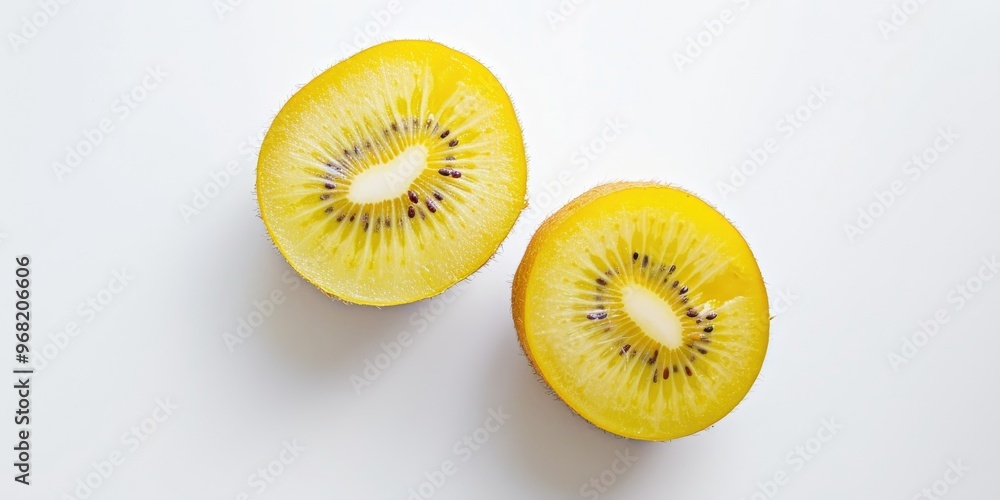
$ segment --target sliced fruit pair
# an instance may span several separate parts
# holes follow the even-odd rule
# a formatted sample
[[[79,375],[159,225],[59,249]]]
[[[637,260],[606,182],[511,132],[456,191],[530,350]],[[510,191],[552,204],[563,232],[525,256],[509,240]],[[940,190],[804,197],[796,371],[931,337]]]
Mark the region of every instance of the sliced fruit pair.
[[[488,70],[470,57],[430,41],[398,41],[367,49],[324,72],[296,93],[280,111],[263,141],[258,164],[257,187],[261,213],[273,241],[292,266],[306,279],[331,296],[360,304],[392,306],[436,295],[481,267],[495,252],[525,206],[526,162],[520,129],[507,93]],[[512,296],[514,321],[522,347],[541,377],[578,413],[604,430],[636,439],[663,440],[698,432],[724,416],[745,396],[761,367],[768,338],[767,300],[759,269],[745,241],[724,217],[692,194],[652,183],[616,183],[594,188],[551,216],[534,235],[515,277]]]

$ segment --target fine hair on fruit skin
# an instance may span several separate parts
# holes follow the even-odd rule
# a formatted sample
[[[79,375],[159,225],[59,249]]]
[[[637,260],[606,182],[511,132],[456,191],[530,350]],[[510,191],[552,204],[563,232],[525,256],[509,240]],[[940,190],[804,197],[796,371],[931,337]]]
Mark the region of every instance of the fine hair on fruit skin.
[[[652,182],[617,182],[594,187],[546,219],[532,238],[515,275],[512,291],[512,312],[519,341],[534,370],[553,392],[577,413],[601,429],[628,438],[655,441],[674,439],[703,430],[730,412],[749,391],[760,370],[767,347],[769,320],[766,292],[757,263],[745,240],[729,221],[708,204],[686,191]]]
[[[473,58],[434,41],[405,40],[382,43],[352,56],[320,74],[292,96],[278,114],[263,141],[258,162],[257,187],[261,216],[274,243],[293,268],[304,278],[329,295],[351,303],[380,306],[408,303],[433,296],[471,275],[491,258],[526,205],[527,164],[521,130],[509,97],[495,76]]]

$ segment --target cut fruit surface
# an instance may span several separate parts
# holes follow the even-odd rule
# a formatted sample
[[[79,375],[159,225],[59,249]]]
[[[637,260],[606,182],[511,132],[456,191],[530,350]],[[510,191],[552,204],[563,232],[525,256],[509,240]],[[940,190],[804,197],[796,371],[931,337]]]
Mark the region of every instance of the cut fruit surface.
[[[276,246],[299,274],[330,295],[349,302],[373,305],[391,305],[411,302],[436,295],[466,277],[486,263],[509,232],[526,202],[526,161],[520,128],[508,95],[498,81],[484,66],[462,53],[430,41],[394,41],[369,48],[323,72],[291,97],[275,118],[263,142],[258,160],[257,191],[262,217]]]
[[[516,273],[513,288],[513,315],[520,343],[537,372],[570,407],[601,429],[630,438],[659,441],[685,436],[705,429],[730,412],[748,392],[763,365],[769,330],[768,304],[763,279],[749,246],[728,220],[705,202],[685,191],[653,183],[612,183],[595,188],[569,203],[544,222],[534,236]]]

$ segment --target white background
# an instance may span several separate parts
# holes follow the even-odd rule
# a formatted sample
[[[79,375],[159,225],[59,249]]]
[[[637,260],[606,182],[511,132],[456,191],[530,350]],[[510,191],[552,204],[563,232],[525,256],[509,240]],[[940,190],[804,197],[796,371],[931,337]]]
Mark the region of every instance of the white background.
[[[949,499],[1000,498],[997,373],[999,280],[976,282],[982,261],[1000,253],[999,151],[1000,49],[998,2],[929,0],[907,19],[892,10],[903,1],[565,2],[560,20],[558,0],[490,2],[402,0],[386,23],[385,1],[326,2],[245,0],[230,10],[211,0],[173,2],[73,1],[49,17],[36,0],[11,0],[0,6],[0,173],[0,307],[4,312],[0,367],[13,367],[13,256],[32,255],[33,349],[53,355],[32,381],[32,486],[13,483],[13,375],[0,376],[0,499],[76,499],[80,479],[99,483],[91,499],[262,499],[405,498],[448,459],[457,467],[433,499],[581,498],[591,477],[613,483],[600,498],[751,499],[918,498],[935,485]],[[260,134],[292,91],[360,45],[396,38],[430,38],[472,54],[497,73],[518,108],[529,153],[531,207],[491,264],[442,299],[382,310],[335,303],[310,287],[293,288],[281,279],[291,270],[266,237],[253,194],[255,156]],[[528,239],[545,215],[594,184],[611,179],[658,179],[691,189],[716,205],[742,230],[758,256],[775,307],[770,348],[760,379],[735,412],[704,433],[668,443],[636,443],[605,434],[574,415],[536,380],[518,347],[510,316],[510,282]],[[284,300],[243,343],[230,350],[223,338],[276,290]],[[359,394],[352,382],[403,330],[416,338]],[[105,118],[115,127],[72,172],[57,175],[53,168]],[[482,426],[492,408],[511,416],[472,456],[457,454],[453,445]],[[250,485],[254,472],[279,458],[286,439],[306,448],[263,491]],[[135,450],[121,436],[153,415],[158,399],[178,406]],[[770,138],[779,148],[743,179],[733,171]],[[121,269],[134,276],[119,294],[100,292]],[[915,333],[940,310],[949,318],[933,337]],[[124,457],[105,480],[92,472],[115,451]],[[135,91],[150,67],[167,75],[149,91]],[[908,159],[925,153],[936,160],[916,179]],[[119,96],[134,91],[146,97],[124,117]],[[612,142],[600,142],[608,119],[628,126]],[[876,215],[862,234],[848,233],[844,224],[859,224],[860,210]],[[209,186],[232,161],[240,169],[220,190]],[[618,452],[638,459],[624,473],[609,473]],[[205,189],[214,197],[194,215],[181,213]],[[94,296],[112,301],[92,316],[79,306]],[[782,118],[797,111],[805,119],[789,135]],[[814,87],[832,93],[822,105],[808,99]],[[904,190],[891,201],[877,201],[894,182]],[[949,127],[958,136],[950,145],[935,139]],[[71,321],[80,329],[68,342],[60,334]],[[979,290],[960,303],[958,285]],[[828,439],[823,421],[842,428]],[[580,148],[602,150],[587,161]],[[904,338],[922,345],[904,353]],[[960,462],[961,476],[944,472]],[[689,48],[690,64],[676,61]],[[374,40],[357,37],[368,26]]]

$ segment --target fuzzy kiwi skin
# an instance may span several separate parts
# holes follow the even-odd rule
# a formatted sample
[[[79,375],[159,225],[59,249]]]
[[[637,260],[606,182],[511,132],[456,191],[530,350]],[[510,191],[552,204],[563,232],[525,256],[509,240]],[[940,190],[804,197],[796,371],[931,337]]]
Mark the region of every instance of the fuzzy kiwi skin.
[[[526,338],[527,333],[524,322],[526,309],[526,295],[529,278],[544,239],[558,226],[583,206],[595,200],[622,190],[637,188],[647,188],[654,189],[667,187],[666,184],[648,181],[619,181],[599,185],[578,196],[544,220],[530,240],[524,256],[516,271],[512,285],[512,315],[519,343],[538,379],[575,414],[593,426],[615,437],[639,441],[667,441],[671,439],[652,440],[645,436],[633,435],[624,435],[604,428],[586,418],[564,398],[559,393],[544,376],[531,351]],[[697,196],[684,189],[674,186],[668,186],[693,196]],[[706,430],[714,425],[718,420],[705,426]],[[766,302],[766,292],[764,296]]]

